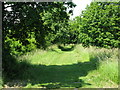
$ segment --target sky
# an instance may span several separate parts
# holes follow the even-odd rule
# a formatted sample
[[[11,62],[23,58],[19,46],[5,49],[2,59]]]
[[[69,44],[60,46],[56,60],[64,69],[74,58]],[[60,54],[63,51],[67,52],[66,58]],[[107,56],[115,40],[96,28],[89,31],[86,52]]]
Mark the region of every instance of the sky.
[[[90,4],[92,0],[73,0],[71,1],[77,5],[73,10],[73,16],[69,17],[72,19],[75,17],[80,15],[82,10],[84,10],[86,6]]]

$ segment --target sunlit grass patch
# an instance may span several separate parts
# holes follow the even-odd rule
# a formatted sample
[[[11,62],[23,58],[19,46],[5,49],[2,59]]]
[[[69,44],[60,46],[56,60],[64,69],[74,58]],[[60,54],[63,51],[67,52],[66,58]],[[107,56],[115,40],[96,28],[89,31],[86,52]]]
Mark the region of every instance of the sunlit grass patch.
[[[33,64],[37,64],[52,65],[64,65],[71,64],[79,62],[89,61],[89,54],[86,52],[85,51],[81,52],[82,51],[78,52],[76,47],[75,50],[69,51],[71,52],[67,51],[63,51],[60,49],[55,45],[53,46],[52,46],[46,51],[38,50],[31,52],[31,54],[24,56],[24,57],[28,58],[31,63]],[[70,48],[72,46],[67,45],[69,46],[66,46],[66,48]]]
[[[102,62],[99,68],[99,71],[103,77],[107,78],[114,82],[118,84],[118,63],[114,61],[110,62],[111,61],[108,62],[107,60],[106,62]]]

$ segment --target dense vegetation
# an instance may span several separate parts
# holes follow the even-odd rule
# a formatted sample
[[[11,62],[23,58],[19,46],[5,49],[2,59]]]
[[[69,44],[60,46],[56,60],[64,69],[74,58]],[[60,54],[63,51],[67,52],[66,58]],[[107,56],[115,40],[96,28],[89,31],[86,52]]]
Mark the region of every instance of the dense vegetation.
[[[72,26],[76,32],[76,30],[78,31],[79,29],[79,42],[83,44],[84,46],[88,46],[90,45],[95,46],[108,48],[119,47],[120,43],[119,41],[120,39],[120,24],[119,26],[120,20],[120,12],[119,14],[120,9],[119,7],[120,1],[119,3],[115,2],[114,3],[112,2],[108,3],[104,2],[97,3],[99,2],[93,2],[95,3],[91,3],[89,7],[88,5],[86,8],[86,10],[84,10],[80,16],[76,17],[74,21],[72,22],[74,23]],[[76,27],[74,27],[74,25],[75,23]]]
[[[22,79],[26,78],[19,74],[24,73],[27,68],[31,67],[31,64],[25,60],[18,60],[17,58],[22,55],[26,53],[39,48],[40,49],[48,50],[48,47],[52,45],[57,44],[59,48],[65,51],[70,50],[63,48],[68,44],[81,44],[85,47],[92,46],[102,47],[112,49],[114,52],[114,48],[119,48],[120,44],[120,24],[119,26],[120,20],[120,12],[119,14],[120,9],[119,6],[120,2],[92,2],[89,7],[88,5],[85,10],[84,10],[80,16],[78,16],[73,20],[69,20],[69,16],[73,13],[72,9],[76,6],[74,3],[70,2],[38,2],[40,3],[35,2],[29,3],[31,2],[24,2],[20,3],[16,2],[4,2],[3,5],[3,40],[3,48],[2,52],[3,58],[3,81],[6,82],[12,79],[16,79],[18,78]],[[117,79],[113,79],[114,75],[112,76],[111,74],[110,78],[113,82],[118,83]],[[62,48],[61,44],[65,44]],[[6,9],[11,7],[11,10]],[[67,8],[69,8],[69,11],[67,11]],[[46,64],[47,59],[44,63]],[[56,57],[56,61],[57,63],[57,59]],[[105,70],[100,69],[103,71]],[[72,52],[72,49],[74,46],[71,49]],[[54,48],[53,51],[55,51]],[[104,64],[103,67],[105,67]],[[115,78],[117,77],[116,75]]]
[[[55,42],[60,42],[54,40],[58,37],[58,33],[60,33],[62,28],[64,29],[65,28],[63,24],[67,23],[69,19],[69,16],[66,11],[67,8],[63,5],[67,5],[69,9],[70,8],[71,8],[75,6],[72,2],[64,3],[60,2],[62,3],[57,2],[53,3],[54,2],[44,3],[46,2],[40,3],[17,3],[10,3],[6,2],[8,3],[3,3],[3,44],[3,72],[7,73],[6,75],[10,76],[11,77],[15,77],[13,73],[18,71],[13,67],[16,62],[16,61],[11,58],[13,56],[18,56],[23,54],[36,48],[46,49],[46,47]],[[11,11],[6,10],[9,6],[11,9]],[[71,9],[70,9],[69,13],[72,13]],[[7,54],[7,58],[6,56]]]
[[[66,11],[67,8],[63,5],[68,5],[68,8],[73,8],[71,7],[76,6],[70,2],[68,3],[60,3],[56,2],[56,3],[51,2],[47,3],[25,3],[21,2],[23,3],[4,3],[3,6],[4,7],[3,10],[3,24],[4,28],[3,33],[3,43],[6,49],[12,49],[9,51],[13,51],[10,53],[17,55],[31,50],[36,48],[36,47],[45,49],[47,46],[56,41],[55,38],[57,38],[59,32],[60,34],[61,30],[66,29],[67,23],[69,19],[69,17]],[[6,7],[11,7],[11,11],[5,10],[8,8]],[[69,13],[72,13],[71,9]]]

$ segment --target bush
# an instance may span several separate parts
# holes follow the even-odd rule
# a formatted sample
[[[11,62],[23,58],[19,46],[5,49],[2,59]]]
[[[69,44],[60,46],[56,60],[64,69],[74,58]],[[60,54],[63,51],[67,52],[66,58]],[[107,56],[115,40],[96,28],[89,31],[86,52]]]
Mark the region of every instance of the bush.
[[[5,43],[4,47],[7,49],[9,49],[11,55],[18,56],[19,56],[25,53],[26,52],[30,51],[36,48],[36,44],[35,46],[36,40],[33,38],[31,38],[25,39],[29,42],[26,46],[21,43],[23,42],[19,42],[21,41],[14,38],[10,39],[12,38],[7,37],[6,41],[5,39]]]
[[[17,40],[14,38],[10,39],[12,38],[7,37],[7,39],[5,41],[5,45],[3,46],[7,49],[5,50],[9,49],[11,55],[15,55],[18,56],[21,55],[25,50],[23,45],[22,47],[22,43],[18,40]],[[22,51],[22,52],[21,53],[21,51]]]

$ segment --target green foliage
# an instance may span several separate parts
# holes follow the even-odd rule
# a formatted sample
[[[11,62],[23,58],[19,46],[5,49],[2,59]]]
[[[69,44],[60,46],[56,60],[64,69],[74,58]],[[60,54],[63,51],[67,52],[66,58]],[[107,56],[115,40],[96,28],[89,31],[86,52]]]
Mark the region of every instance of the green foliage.
[[[87,9],[83,11],[81,16],[80,17],[76,17],[75,20],[77,23],[75,24],[79,24],[77,25],[79,26],[74,28],[79,29],[80,32],[78,38],[79,36],[79,42],[83,44],[85,46],[93,45],[94,46],[104,47],[108,48],[113,47],[119,47],[120,41],[119,43],[120,31],[120,27],[119,22],[120,24],[120,19],[119,14],[120,16],[119,10],[120,10],[119,6],[119,2],[92,2],[89,7],[88,5],[86,8]]]
[[[108,48],[119,47],[120,41],[119,43],[120,31],[120,24],[119,26],[120,20],[120,13],[119,2],[92,2],[89,7],[88,5],[86,8],[87,9],[82,12],[82,15],[77,17],[73,20],[69,20],[69,15],[72,14],[72,8],[76,6],[71,2],[49,2],[47,3],[43,2],[36,3],[24,2],[20,3],[16,2],[4,2],[3,5],[3,41],[3,69],[4,75],[11,79],[15,77],[15,78],[19,77],[20,79],[19,74],[21,73],[30,65],[23,61],[18,61],[12,56],[19,56],[27,52],[29,52],[37,48],[44,49],[53,44],[63,44],[65,45],[63,46],[59,46],[59,50],[58,48],[49,50],[48,52],[40,53],[40,55],[34,55],[30,57],[31,61],[31,63],[36,65],[32,65],[29,69],[27,73],[32,73],[30,74],[32,75],[28,77],[35,76],[33,77],[34,79],[38,78],[34,75],[38,71],[40,71],[36,74],[42,73],[42,67],[44,67],[44,65],[38,66],[38,64],[45,64],[48,69],[47,65],[64,65],[65,63],[66,67],[70,67],[72,71],[72,69],[74,69],[79,71],[78,66],[81,65],[83,72],[84,76],[89,71],[97,68],[99,64],[98,62],[99,60],[99,57],[102,61],[104,59],[108,59],[106,57],[110,58],[111,53],[104,53],[104,55],[99,53],[99,56],[92,57],[92,59],[90,58],[88,53],[86,53],[87,51],[80,47],[75,47],[79,50],[74,50],[74,45],[73,47],[69,47],[65,46],[67,44],[71,44],[82,43],[84,47],[85,46],[96,46]],[[115,72],[111,73],[107,71],[107,67],[101,64],[100,71],[104,72],[100,74],[102,75],[106,75],[112,81],[118,83],[117,78],[118,77],[114,75],[117,73],[116,68],[116,61],[115,63],[111,62],[108,71],[114,70]],[[81,87],[81,84],[75,84],[64,83],[71,85],[75,87]],[[52,84],[45,86],[52,89],[54,86],[53,82]],[[34,71],[33,67],[36,67],[37,70],[33,73],[29,72],[32,70]],[[72,64],[74,63],[79,63],[76,65],[70,65],[72,66],[66,65],[68,64]],[[11,11],[6,10],[9,7],[11,7]],[[75,75],[78,79],[78,74],[76,70],[76,75]],[[70,76],[71,76],[75,73],[70,73],[69,77]],[[67,8],[69,8],[69,13],[67,13]],[[113,70],[110,66],[114,66]],[[79,48],[80,48],[82,53],[80,53]],[[52,75],[48,72],[50,75],[50,79]],[[93,62],[94,60],[98,60],[98,61]],[[62,75],[65,76],[64,78],[68,77],[65,75]],[[29,84],[28,87],[30,86],[31,88],[31,84]],[[56,88],[60,86],[58,85],[57,87],[55,84]],[[89,65],[94,65],[90,67],[89,66]],[[60,67],[56,66],[54,66],[58,68]],[[64,66],[61,70],[63,70]],[[21,71],[21,67],[23,68]],[[41,77],[40,80],[38,81],[41,81]],[[64,64],[63,62],[64,59]],[[51,66],[49,67],[52,68]],[[67,68],[66,71],[68,70]],[[83,71],[86,70],[88,71]],[[104,73],[107,72],[109,73]]]
[[[79,43],[80,29],[79,31],[80,27],[80,22],[81,24],[80,20],[78,20],[81,18],[77,17],[73,20],[70,20],[69,23],[69,31],[70,35],[69,33],[70,37],[70,43]],[[78,18],[79,18],[79,19],[78,19]]]
[[[24,53],[28,51],[30,51],[36,48],[41,48],[45,49],[48,46],[52,44],[57,36],[58,31],[61,31],[61,24],[64,22],[68,22],[69,17],[66,11],[68,7],[70,11],[71,9],[69,8],[73,8],[75,5],[72,3],[66,2],[57,2],[41,3],[23,3],[25,2],[20,3],[16,2],[13,3],[9,2],[5,2],[7,3],[3,3],[3,11],[5,11],[3,14],[3,23],[4,27],[3,34],[3,43],[5,47],[9,47],[11,52],[11,53],[15,55]],[[11,11],[6,10],[8,9],[6,8],[11,7]],[[63,6],[65,5],[69,6],[67,7]],[[69,12],[70,14],[73,12]],[[4,38],[7,37],[9,38]]]
[[[36,49],[36,44],[35,46],[36,42],[34,33],[33,31],[30,35],[30,38],[25,39],[29,42],[29,44],[25,46],[26,50],[26,52]]]
[[[9,53],[12,55],[19,55],[23,53],[19,51],[24,50],[24,46],[23,48],[22,43],[20,43],[20,41],[15,39],[15,38],[10,39],[8,36],[5,42],[5,46],[7,46],[4,48],[9,49],[10,49],[11,52]]]
[[[61,27],[60,24],[64,22],[66,22],[67,23],[69,19],[69,16],[66,11],[67,9],[72,10],[71,7],[72,9],[75,5],[71,2],[31,2],[20,2],[22,3],[16,2],[5,2],[1,5],[3,5],[3,28],[4,26],[2,34],[4,36],[2,37],[3,43],[3,51],[3,76],[5,77],[4,80],[9,78],[10,79],[19,77],[22,72],[24,72],[27,66],[27,64],[22,61],[20,63],[15,59],[19,56],[37,48],[45,49],[54,42],[55,39],[57,34]],[[11,8],[11,10],[10,11],[6,8]],[[67,7],[63,6],[65,5],[69,7]],[[72,12],[68,13],[71,14]]]
[[[43,2],[36,3],[32,3],[26,2],[28,3],[22,2],[23,3],[13,2],[15,3],[9,2],[5,2],[7,3],[3,3],[3,11],[5,11],[3,14],[3,23],[4,27],[3,34],[3,43],[6,39],[5,38],[6,36],[12,39],[13,38],[14,38],[21,43],[23,44],[21,45],[28,46],[25,48],[27,48],[30,47],[30,48],[27,50],[29,51],[31,50],[29,49],[33,47],[35,48],[34,44],[37,45],[38,48],[42,48],[44,49],[52,43],[56,37],[56,33],[59,31],[60,31],[61,26],[59,25],[64,22],[68,23],[69,16],[66,11],[67,9],[68,8],[69,8],[70,11],[75,5],[71,2],[51,2],[47,3]],[[33,34],[35,39],[32,45],[30,40],[27,39],[32,38],[34,38],[29,36]],[[11,11],[6,10],[8,9],[6,8],[11,7]],[[69,12],[70,15],[73,12]],[[65,7],[64,5],[68,6],[69,7]],[[31,43],[31,47],[29,46]]]
[[[10,54],[15,56],[19,56],[25,53],[26,52],[30,51],[36,48],[36,45],[33,43],[35,43],[35,39],[33,38],[29,38],[25,40],[27,40],[29,44],[25,46],[26,45],[21,44],[23,43],[19,41],[21,40],[16,40],[15,38],[9,39],[11,38],[7,37],[5,43],[6,48],[5,46],[5,48],[10,50],[11,51]]]

